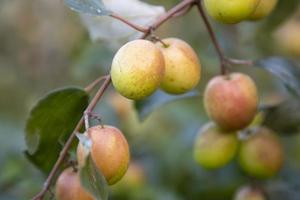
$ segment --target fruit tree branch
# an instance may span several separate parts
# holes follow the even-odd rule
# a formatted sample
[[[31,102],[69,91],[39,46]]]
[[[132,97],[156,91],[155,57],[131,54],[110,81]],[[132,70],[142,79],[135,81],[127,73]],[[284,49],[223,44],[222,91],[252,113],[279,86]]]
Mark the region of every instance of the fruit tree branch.
[[[141,39],[145,38],[150,35],[152,31],[156,29],[160,26],[165,22],[176,15],[177,13],[184,14],[183,10],[189,7],[197,2],[197,0],[184,0],[178,4],[163,15],[151,26],[146,29],[138,26],[115,14],[109,15],[112,17],[121,21],[135,29],[144,33],[141,37]],[[48,191],[55,176],[63,162],[70,148],[72,143],[76,136],[76,134],[80,129],[84,123],[84,114],[76,126],[73,132],[70,136],[65,145],[60,153],[59,157],[48,176],[41,191],[31,200],[42,200]],[[107,75],[104,82],[88,106],[84,113],[90,113],[95,107],[98,102],[101,98],[111,82],[111,78],[110,75]],[[86,91],[89,91],[97,85],[97,84],[104,79],[101,77],[95,81],[85,88]]]

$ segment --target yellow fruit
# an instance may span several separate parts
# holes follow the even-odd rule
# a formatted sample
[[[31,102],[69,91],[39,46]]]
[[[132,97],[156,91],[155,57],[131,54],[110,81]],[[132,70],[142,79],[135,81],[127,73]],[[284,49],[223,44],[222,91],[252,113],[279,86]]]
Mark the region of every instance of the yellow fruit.
[[[227,164],[231,160],[232,160],[237,150],[238,144],[237,134],[234,132],[226,132],[222,130],[212,123],[209,123],[202,128],[198,133],[195,139],[194,152],[194,158],[198,164],[204,167],[209,169],[213,169],[222,167]]]
[[[156,43],[162,52],[164,57],[165,63],[165,75],[163,80],[161,84],[161,88],[165,91],[172,94],[182,94],[194,88],[198,83],[200,79],[201,67],[197,56],[191,46],[182,40],[175,38],[168,38],[163,40],[167,47],[163,46],[162,43],[158,42]]]
[[[274,176],[280,169],[283,163],[283,159],[284,155],[282,146],[276,135],[268,128],[261,127],[256,130],[256,133],[247,140],[242,142],[239,154],[239,162],[243,170],[250,175],[259,178],[268,178]]]
[[[142,99],[152,94],[159,86],[164,76],[165,68],[164,60],[163,56],[161,52],[152,42],[145,40],[135,40],[130,42],[129,42],[120,48],[114,57],[111,68],[111,74],[112,82],[116,90],[121,94],[129,99],[138,100]]]
[[[259,0],[204,0],[204,4],[206,8],[209,15],[211,16],[215,19],[221,22],[231,24],[237,23],[248,18],[255,10],[259,2]]]
[[[102,173],[106,179],[109,185],[115,184],[117,182],[123,177],[127,170],[130,158],[129,146],[126,139],[123,135],[120,130],[114,127],[110,126],[105,126],[103,127],[99,126],[95,126],[88,129],[88,135],[91,139],[92,143],[91,152],[91,157],[95,164]],[[84,165],[85,154],[85,150],[81,143],[79,144],[77,150],[77,156],[79,165],[82,166]]]
[[[90,194],[84,190],[84,189],[81,185],[78,173],[77,173],[71,168],[66,168],[61,174],[58,178],[56,184],[56,198],[59,200],[92,200],[94,199],[91,194]]]
[[[244,74],[238,73],[233,73],[228,75],[222,76],[217,76],[210,80],[205,90],[204,95],[204,104],[206,111],[212,120],[219,126],[223,129],[230,131],[242,129],[246,127],[251,123],[255,116],[257,111],[258,103],[258,97],[256,88],[255,84],[250,77]]]
[[[258,5],[253,13],[252,13],[248,19],[251,20],[258,20],[267,16],[272,12],[276,5],[278,1],[279,0],[260,0]]]
[[[238,190],[235,195],[234,200],[266,200],[266,198],[262,190],[261,189],[249,186],[245,186],[243,187],[238,189]]]

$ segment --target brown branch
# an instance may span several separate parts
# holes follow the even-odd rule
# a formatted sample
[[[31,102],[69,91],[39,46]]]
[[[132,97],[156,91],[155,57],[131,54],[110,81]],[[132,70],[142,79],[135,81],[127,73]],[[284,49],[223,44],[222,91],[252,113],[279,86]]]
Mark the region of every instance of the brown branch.
[[[138,31],[141,32],[145,33],[149,31],[148,30],[147,28],[144,28],[131,22],[120,16],[114,13],[112,14],[109,15],[109,16],[118,20],[133,28]]]
[[[85,87],[84,91],[85,89],[85,92],[90,93],[96,86],[97,85],[103,80],[104,80],[108,77],[106,76],[102,76],[100,77],[93,82],[91,83],[86,87]]]
[[[220,63],[221,74],[223,74],[223,75],[227,73],[226,63],[224,54],[222,50],[211,25],[204,11],[203,7],[200,0],[197,3],[197,7],[200,14],[203,20],[207,30],[209,34],[214,46],[219,57]]]
[[[59,169],[59,168],[63,162],[66,155],[67,155],[73,141],[75,137],[77,132],[79,132],[80,129],[84,122],[84,117],[82,117],[76,126],[73,132],[70,136],[61,152],[59,157],[47,178],[44,184],[43,189],[32,199],[35,200],[42,200],[46,193],[49,189],[54,177]],[[93,110],[109,85],[111,81],[110,75],[107,75],[105,81],[96,94],[87,108],[85,112],[89,112]]]

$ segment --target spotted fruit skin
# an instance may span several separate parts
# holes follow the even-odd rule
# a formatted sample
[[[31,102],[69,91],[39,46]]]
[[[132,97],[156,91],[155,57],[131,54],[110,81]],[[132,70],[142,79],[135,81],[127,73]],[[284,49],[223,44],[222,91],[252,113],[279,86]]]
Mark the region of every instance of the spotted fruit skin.
[[[239,188],[234,197],[234,200],[266,200],[266,198],[262,190],[258,188],[256,188],[249,186],[244,186],[241,188]]]
[[[56,198],[59,200],[92,200],[94,199],[91,194],[90,194],[84,190],[84,189],[81,185],[79,175],[71,168],[66,168],[61,174],[58,178],[56,184]]]
[[[248,19],[253,20],[258,20],[263,18],[267,16],[272,12],[276,5],[278,1],[279,0],[260,0],[258,5],[253,13],[252,13]]]
[[[250,124],[254,118],[257,112],[258,103],[258,99],[257,90],[255,84],[252,79],[248,76],[244,74],[238,73],[233,73],[225,76],[221,75],[217,76],[211,79],[206,87],[204,94],[204,104],[206,111],[211,119],[218,125],[225,130],[230,131],[238,130],[244,128]]]
[[[98,169],[101,171],[109,185],[112,185],[119,181],[125,174],[129,165],[130,157],[129,147],[126,139],[120,130],[114,127],[105,125],[104,127],[100,126],[95,126],[88,129],[88,135],[91,139],[92,143],[90,154],[91,152],[91,157]],[[81,143],[79,144],[77,150],[77,156],[79,165],[82,166],[84,165],[85,154],[85,150]]]
[[[232,24],[237,23],[248,18],[255,10],[259,2],[259,0],[204,0],[204,4],[209,15],[211,16],[218,21],[225,23]]]
[[[283,162],[284,158],[284,154],[282,145],[276,135],[269,129],[264,127],[261,127],[256,130],[255,134],[246,141],[242,142],[239,154],[239,162],[243,170],[248,174],[254,177],[263,179],[265,178],[269,178],[273,176],[281,169]]]
[[[217,127],[214,123],[209,123],[202,128],[198,133],[195,139],[194,150],[194,158],[197,163],[205,168],[210,169],[214,169],[222,167],[232,160],[236,153],[238,147],[238,143],[237,134],[234,132],[226,132]]]
[[[197,55],[191,46],[183,40],[175,38],[167,38],[163,39],[163,43],[167,45],[166,48],[162,43],[158,42],[155,44],[159,47],[163,54],[165,62],[165,74],[162,82],[160,87],[166,92],[172,94],[182,94],[187,92],[194,88],[198,83],[200,79],[201,71],[201,66]]]
[[[145,40],[135,40],[125,44],[125,45],[120,48],[114,57],[111,68],[111,74],[112,82],[116,90],[122,95],[130,99],[139,100],[144,98],[152,94],[159,86],[164,76],[165,68],[164,59],[162,54],[160,50],[152,42]]]

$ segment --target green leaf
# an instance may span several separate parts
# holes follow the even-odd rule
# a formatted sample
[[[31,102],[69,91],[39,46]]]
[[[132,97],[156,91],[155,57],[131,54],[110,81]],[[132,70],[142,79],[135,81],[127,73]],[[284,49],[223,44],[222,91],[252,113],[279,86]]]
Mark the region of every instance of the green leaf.
[[[86,160],[85,164],[79,171],[81,183],[85,190],[92,194],[97,200],[107,200],[108,198],[108,186],[106,181],[104,177],[100,171],[98,170],[93,161],[89,155]]]
[[[88,94],[82,89],[70,87],[71,88],[60,89],[50,93],[40,100],[33,108],[27,121],[25,131],[26,135],[25,136],[27,146],[27,150],[25,153],[28,159],[45,173],[49,172],[57,159],[64,143],[72,132],[82,115],[88,104]]]
[[[300,66],[297,66],[296,62],[294,62],[291,60],[279,57],[271,57],[267,58],[258,60],[255,62],[255,66],[260,67],[270,72],[281,80],[282,82],[291,93],[299,97],[300,97]]]
[[[139,101],[135,101],[135,107],[138,112],[139,118],[142,121],[146,119],[149,115],[152,112],[156,109],[163,105],[179,100],[191,98],[196,98],[200,96],[197,92],[193,91],[187,93],[182,95],[170,95],[160,90],[159,90],[149,97],[143,100]]]
[[[99,16],[105,16],[111,14],[111,11],[107,10],[105,6],[102,1],[103,0],[64,0],[64,3],[73,10],[79,12],[86,14],[94,15]]]
[[[291,134],[300,133],[300,103],[299,99],[290,99],[278,104],[280,105],[264,108],[263,110],[265,113],[263,124],[268,127],[274,130],[275,132],[283,134]]]

